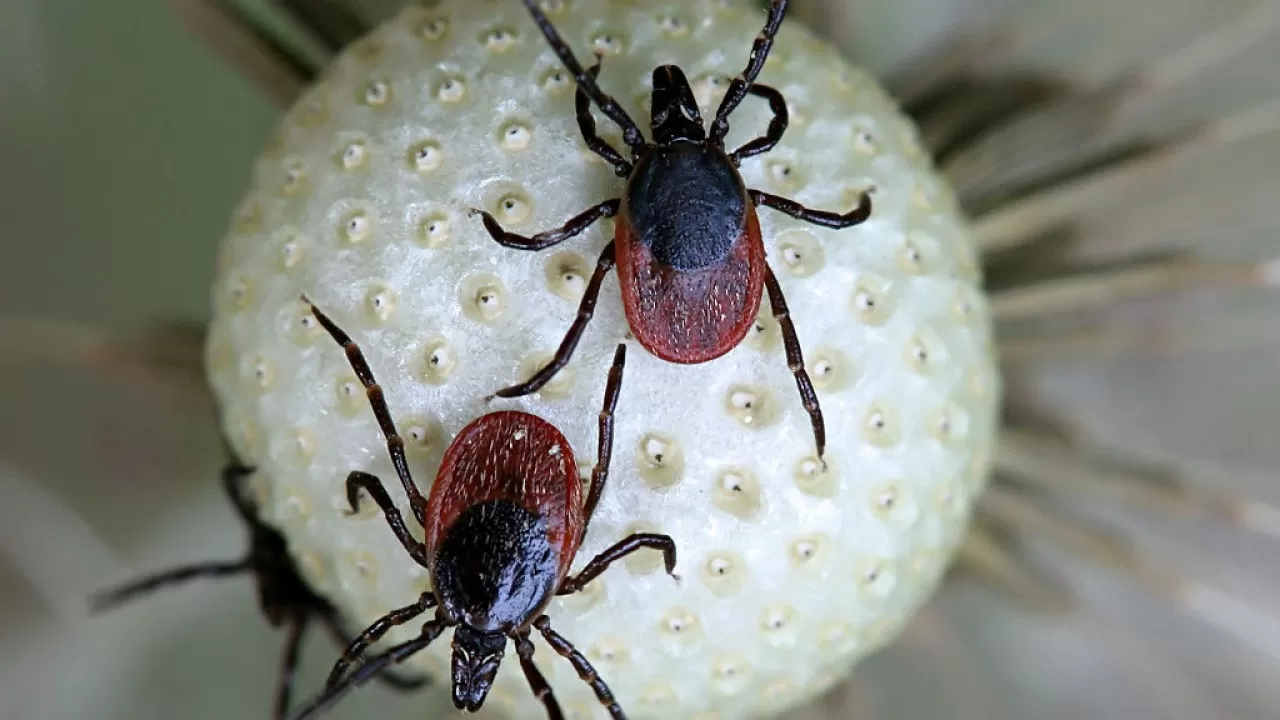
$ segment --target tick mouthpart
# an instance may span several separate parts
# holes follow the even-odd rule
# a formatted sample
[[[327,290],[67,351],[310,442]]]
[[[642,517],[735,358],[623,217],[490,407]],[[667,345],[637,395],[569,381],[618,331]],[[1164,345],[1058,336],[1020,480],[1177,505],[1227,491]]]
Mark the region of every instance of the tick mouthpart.
[[[655,142],[661,146],[677,142],[703,143],[707,139],[695,96],[682,70],[674,65],[663,65],[654,69],[652,77],[653,90],[651,98],[652,110],[651,127]]]
[[[473,714],[480,710],[491,688],[504,655],[507,639],[505,635],[478,632],[462,625],[455,629],[452,658],[452,700],[456,709]]]

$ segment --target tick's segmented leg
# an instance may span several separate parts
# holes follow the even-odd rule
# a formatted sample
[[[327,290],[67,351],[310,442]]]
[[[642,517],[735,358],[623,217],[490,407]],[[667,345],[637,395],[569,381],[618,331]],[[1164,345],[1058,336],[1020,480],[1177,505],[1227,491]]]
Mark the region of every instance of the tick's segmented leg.
[[[437,605],[433,594],[428,592],[422,594],[416,603],[389,612],[375,621],[348,643],[342,654],[334,664],[326,681],[326,688],[332,688],[340,682],[343,674],[350,665],[361,657],[367,648],[378,641],[392,628],[406,623]]]
[[[513,638],[515,643],[519,662],[534,695],[544,706],[549,720],[564,720],[564,716],[552,689],[533,661],[534,647],[529,637],[529,630],[525,630]]]
[[[677,561],[675,541],[669,536],[663,534],[643,533],[634,533],[603,551],[589,562],[578,575],[564,579],[556,595],[567,595],[579,591],[591,581],[606,571],[611,564],[640,549],[648,548],[662,551],[666,572],[678,581],[679,577],[673,572]]]
[[[390,665],[397,664],[430,645],[446,628],[445,624],[437,620],[433,620],[425,624],[419,637],[397,645],[370,660],[335,686],[328,687],[306,707],[290,720],[305,720],[315,717],[331,707],[351,690],[364,684],[381,673]]]
[[[251,527],[258,527],[261,523],[255,508],[244,495],[243,488],[243,481],[255,472],[254,468],[245,466],[238,461],[233,459],[226,464],[222,471],[222,481],[224,489],[237,513],[245,523]]]
[[[607,685],[586,658],[565,638],[551,628],[549,616],[541,615],[533,624],[539,631],[552,649],[570,662],[580,678],[592,688],[601,704],[605,707],[613,720],[626,720],[626,716]]]
[[[377,680],[392,689],[401,692],[415,691],[429,685],[429,680],[424,677],[407,677],[389,669],[377,675]],[[331,612],[323,615],[326,626],[337,645],[344,648],[350,645],[354,640],[340,626],[335,615]]]
[[[373,475],[360,471],[352,471],[348,476],[346,482],[346,494],[350,510],[348,514],[355,514],[359,509],[360,490],[367,492],[381,510],[386,521],[401,544],[414,560],[424,567],[429,569],[431,559],[425,545],[412,536],[405,524],[402,516],[391,499],[380,479]]]
[[[626,348],[625,344],[619,344],[615,352],[613,363],[609,372],[602,408],[599,414],[597,463],[593,469],[591,484],[584,508],[584,516],[582,535],[585,538],[591,519],[602,495],[609,471],[613,438],[613,419],[620,391],[625,362]]]
[[[91,609],[95,612],[106,610],[165,586],[181,584],[194,579],[222,578],[251,571],[253,567],[250,558],[229,562],[208,562],[179,567],[148,576],[118,588],[96,594],[90,600]]]
[[[425,499],[413,480],[405,457],[403,440],[399,435],[392,418],[382,390],[358,345],[329,318],[304,296],[302,300],[309,305],[313,314],[331,336],[343,349],[353,370],[364,387],[375,417],[386,440],[388,451],[416,518],[425,525]]]
[[[575,111],[580,130],[588,147],[612,166],[619,177],[628,177],[634,168],[621,154],[606,141],[599,136],[596,130],[596,123],[590,109],[590,98],[580,84],[575,91]],[[592,79],[598,77],[602,61],[602,55],[596,53],[596,63],[589,69]]]
[[[569,361],[594,312],[604,277],[614,266],[616,261],[614,241],[610,241],[599,257],[596,268],[581,301],[576,319],[562,341],[552,361],[535,373],[529,380],[500,390],[485,399],[490,400],[494,397],[519,397],[536,392],[554,377]]]
[[[359,347],[351,338],[304,296],[301,300],[308,304],[314,316],[343,349],[353,370],[364,387],[375,417],[386,440],[387,448],[398,476],[410,501],[410,506],[418,522],[425,527],[425,513],[426,501],[411,476],[405,455],[403,439],[398,434],[383,393]]]
[[[769,207],[801,220],[821,226],[838,229],[850,227],[862,223],[871,215],[872,203],[870,191],[861,192],[859,204],[854,210],[844,214],[809,209],[799,202],[753,189],[748,191],[755,205]]]
[[[746,143],[730,154],[731,159],[736,166],[744,159],[767,152],[775,147],[784,135],[789,123],[789,114],[784,96],[778,90],[764,85],[754,84],[749,87],[748,92],[763,98],[767,100],[773,115],[767,129],[766,134]]]
[[[285,720],[288,710],[299,657],[301,644],[307,625],[307,618],[303,615],[296,615],[290,620],[284,647],[273,714],[274,720]]]
[[[729,128],[728,117],[742,101],[759,74],[768,56],[774,39],[783,20],[789,0],[772,0],[772,5],[764,27],[754,42],[747,65],[743,72],[733,79],[718,109],[712,125],[708,141],[720,147]]]
[[[581,233],[598,220],[615,216],[620,209],[620,199],[613,199],[601,203],[586,210],[566,222],[563,226],[528,237],[513,233],[506,232],[493,216],[485,211],[473,208],[468,213],[482,216],[484,226],[493,239],[501,245],[510,248],[531,251],[542,250],[556,245]]]
[[[825,464],[824,454],[826,441],[824,419],[815,390],[805,368],[800,343],[781,288],[772,269],[766,264],[765,284],[773,316],[780,323],[788,366],[794,377],[804,408],[809,415],[815,440],[818,458]]]
[[[523,0],[535,23],[557,56],[574,77],[580,87],[584,89],[605,115],[615,122],[623,131],[624,142],[637,154],[647,146],[640,129],[616,100],[602,91],[590,74],[585,71],[550,21],[538,6],[536,0]]]

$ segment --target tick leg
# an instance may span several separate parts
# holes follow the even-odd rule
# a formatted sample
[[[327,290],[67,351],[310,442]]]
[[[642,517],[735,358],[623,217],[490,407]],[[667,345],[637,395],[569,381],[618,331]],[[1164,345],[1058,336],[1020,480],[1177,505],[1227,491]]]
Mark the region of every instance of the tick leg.
[[[349,506],[349,515],[358,512],[361,489],[367,492],[374,500],[381,510],[388,524],[399,541],[414,560],[424,567],[430,568],[430,556],[424,544],[419,541],[410,534],[399,511],[395,506],[380,479],[370,474],[359,471],[352,471],[348,476],[346,482],[346,493]]]
[[[384,671],[388,666],[399,663],[430,645],[445,629],[445,624],[436,619],[425,624],[419,637],[400,644],[373,658],[336,685],[327,687],[291,720],[306,720],[314,717],[331,707],[351,690],[364,684]]]
[[[769,207],[806,222],[830,228],[840,229],[860,224],[870,216],[872,209],[871,193],[867,190],[862,193],[857,207],[845,214],[810,209],[798,202],[761,191],[752,189],[749,193],[755,205]]]
[[[494,240],[505,247],[522,250],[537,251],[551,247],[579,234],[599,220],[615,216],[620,208],[620,199],[613,199],[601,203],[586,210],[572,218],[560,227],[529,237],[507,232],[502,227],[490,213],[472,207],[468,214],[482,216],[485,228]]]
[[[611,240],[599,257],[596,268],[581,301],[576,319],[562,341],[553,359],[545,366],[539,370],[527,381],[502,389],[485,399],[496,397],[520,397],[536,392],[555,376],[569,361],[594,312],[604,277],[615,265],[615,244]]]
[[[626,720],[626,716],[607,685],[586,658],[565,638],[551,628],[549,616],[542,615],[533,623],[550,646],[559,654],[572,664],[580,678],[592,688],[600,702],[607,710],[613,720]]]
[[[429,680],[425,677],[414,677],[406,676],[391,670],[387,670],[377,675],[376,679],[388,688],[398,692],[411,692],[419,690],[429,685]]]
[[[728,117],[741,102],[758,76],[766,61],[774,39],[783,20],[789,0],[773,0],[764,28],[755,40],[747,65],[743,72],[733,79],[719,107],[711,128],[709,142],[721,146],[729,128]]]
[[[284,645],[284,650],[279,677],[273,715],[274,720],[285,720],[287,714],[298,663],[301,643],[305,632],[307,621],[305,617],[300,615],[295,615],[289,623],[287,636]]]
[[[224,466],[222,473],[222,481],[225,491],[241,519],[251,527],[258,527],[261,523],[256,509],[247,499],[244,494],[243,487],[244,480],[255,472],[254,468],[242,465],[238,460],[233,459]]]
[[[575,92],[575,111],[580,130],[588,147],[612,166],[619,177],[628,177],[634,168],[619,152],[597,134],[595,121],[590,108],[590,98],[580,84]],[[602,55],[596,53],[596,63],[588,70],[593,79],[598,77],[602,61]]]
[[[788,126],[789,116],[785,99],[779,91],[769,86],[754,84],[747,91],[767,100],[773,115],[766,132],[765,136],[757,138],[745,144],[730,154],[731,159],[736,166],[744,159],[767,152],[777,145]]]
[[[418,601],[410,605],[391,611],[374,622],[349,643],[338,660],[334,664],[326,681],[326,688],[335,687],[341,680],[343,674],[349,666],[359,658],[369,646],[377,642],[392,628],[406,623],[437,605],[433,593],[425,592],[420,597]]]
[[[549,684],[533,662],[534,647],[529,637],[528,629],[514,637],[519,662],[534,695],[546,708],[548,720],[563,720],[563,713]]]
[[[679,577],[674,572],[677,559],[675,542],[668,534],[636,533],[625,538],[602,552],[590,561],[577,576],[566,578],[556,594],[567,595],[579,591],[591,581],[606,571],[611,564],[638,550],[645,548],[660,550],[663,554],[666,572],[678,581]]]
[[[172,569],[145,577],[118,588],[96,594],[89,600],[93,611],[103,611],[165,586],[181,584],[193,579],[225,577],[251,571],[253,567],[251,556],[232,562],[206,562]],[[254,469],[243,465],[237,460],[224,439],[224,445],[231,460],[224,466],[222,473],[223,486],[237,513],[250,528],[261,527],[261,523],[252,504],[244,497],[241,486],[244,479],[253,473]]]
[[[404,692],[417,690],[429,684],[428,680],[424,677],[410,677],[402,675],[391,670],[386,670],[377,676],[377,680],[392,689]],[[334,614],[330,612],[322,615],[330,634],[338,645],[345,648],[353,642],[352,638],[348,636],[340,626]]]
[[[613,438],[613,420],[621,385],[625,362],[626,348],[625,344],[619,344],[616,349],[613,364],[609,372],[603,405],[598,417],[598,453],[597,462],[593,470],[591,485],[584,509],[584,519],[581,535],[585,538],[589,524],[603,492],[609,469]]]
[[[826,440],[824,419],[815,390],[807,373],[796,331],[787,306],[783,292],[772,269],[766,264],[765,285],[773,315],[781,327],[788,366],[794,377],[804,408],[809,415],[816,444],[818,458],[825,464],[824,456]]]
[[[356,343],[304,296],[302,300],[310,306],[312,313],[338,344],[343,347],[352,368],[363,385],[376,419],[385,438],[389,454],[405,492],[409,499],[411,508],[418,522],[425,527],[425,513],[426,501],[414,482],[405,457],[403,440],[398,434],[382,391],[360,349]]]
[[[220,578],[247,572],[253,568],[249,558],[232,562],[209,562],[179,567],[146,577],[115,589],[95,594],[90,600],[91,609],[95,612],[106,610],[124,603],[138,596],[146,594],[165,586],[181,584],[194,579],[209,578]]]
[[[624,142],[637,154],[647,146],[640,129],[616,100],[602,91],[596,83],[594,77],[585,71],[550,21],[538,6],[536,0],[523,0],[534,21],[559,59],[574,77],[579,86],[594,100],[604,114],[616,123],[623,131]]]

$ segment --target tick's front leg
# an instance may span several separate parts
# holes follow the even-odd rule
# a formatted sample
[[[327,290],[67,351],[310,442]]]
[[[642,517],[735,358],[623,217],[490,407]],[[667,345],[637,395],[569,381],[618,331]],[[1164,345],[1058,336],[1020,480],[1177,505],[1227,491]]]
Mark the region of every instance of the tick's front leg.
[[[869,218],[872,210],[872,203],[870,191],[864,191],[856,208],[847,213],[842,214],[825,211],[813,210],[796,201],[753,189],[748,191],[755,205],[769,207],[806,222],[830,228],[841,229],[860,224]]]
[[[615,216],[620,209],[620,199],[613,199],[601,203],[588,209],[566,222],[563,226],[529,237],[507,232],[489,212],[473,208],[468,212],[472,215],[480,215],[486,229],[494,240],[505,247],[530,251],[542,250],[556,245],[581,233],[598,220]]]
[[[680,581],[674,571],[677,561],[675,541],[669,536],[664,534],[644,533],[635,533],[625,538],[602,552],[590,561],[577,576],[566,578],[556,595],[567,595],[579,591],[591,581],[603,573],[615,562],[641,549],[648,548],[661,551],[663,555],[665,570],[673,579]]]

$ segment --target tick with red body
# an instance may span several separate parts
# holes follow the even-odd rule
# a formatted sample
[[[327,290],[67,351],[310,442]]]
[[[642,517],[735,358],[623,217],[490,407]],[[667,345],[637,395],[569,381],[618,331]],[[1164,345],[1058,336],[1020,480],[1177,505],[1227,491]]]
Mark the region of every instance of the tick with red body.
[[[684,364],[704,363],[726,354],[741,342],[755,322],[764,292],[782,329],[786,357],[810,420],[819,458],[825,453],[825,429],[818,398],[805,369],[801,349],[780,284],[768,264],[755,208],[763,205],[808,222],[832,228],[846,228],[867,220],[871,211],[870,195],[864,192],[857,207],[845,214],[811,210],[795,201],[747,188],[737,168],[744,159],[770,151],[781,139],[789,121],[785,98],[774,88],[755,83],[786,12],[787,0],[775,0],[743,72],[732,80],[707,133],[689,82],[679,67],[665,64],[652,71],[651,142],[645,140],[634,120],[595,83],[600,63],[585,71],[534,0],[523,0],[549,44],[577,81],[576,116],[587,146],[627,179],[623,197],[602,202],[572,218],[561,227],[529,237],[505,231],[491,214],[477,209],[489,234],[503,246],[526,250],[542,250],[577,235],[601,218],[616,217],[614,238],[601,253],[573,323],[552,360],[524,382],[499,390],[496,396],[511,397],[535,393],[568,363],[594,311],[604,277],[616,265],[627,322],[636,339],[651,353],[667,361]],[[723,146],[730,115],[749,93],[767,101],[773,114],[767,133],[730,152]],[[630,160],[598,136],[590,102],[623,129],[623,139],[632,154]]]
[[[608,377],[598,428],[598,453],[589,491],[584,494],[573,450],[559,429],[537,416],[517,411],[490,412],[460,430],[446,451],[429,495],[424,497],[410,475],[403,446],[378,383],[357,345],[325,315],[312,306],[313,314],[344,351],[366,391],[414,517],[424,530],[424,540],[416,540],[379,478],[353,470],[346,480],[347,501],[354,514],[364,493],[372,498],[409,556],[430,572],[431,588],[410,605],[389,612],[358,635],[335,664],[325,688],[294,720],[308,719],[331,705],[353,688],[428,646],[450,627],[454,627],[451,678],[453,704],[461,710],[476,711],[484,704],[510,640],[529,684],[552,720],[564,717],[551,688],[533,662],[532,630],[537,630],[552,649],[567,659],[616,720],[626,719],[607,686],[583,655],[553,629],[544,611],[555,596],[576,593],[616,561],[643,547],[662,551],[667,572],[674,573],[676,546],[667,535],[640,533],[630,535],[603,551],[574,576],[569,572],[606,485],[612,446],[613,414],[620,394],[626,346],[618,345]],[[348,668],[393,627],[406,623],[434,609],[416,638],[394,646],[347,674]]]

